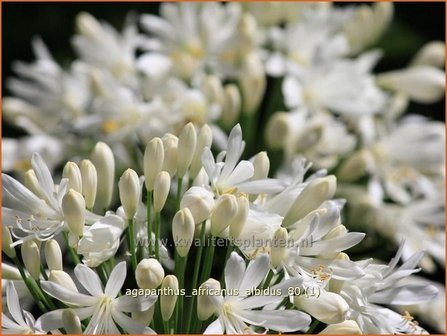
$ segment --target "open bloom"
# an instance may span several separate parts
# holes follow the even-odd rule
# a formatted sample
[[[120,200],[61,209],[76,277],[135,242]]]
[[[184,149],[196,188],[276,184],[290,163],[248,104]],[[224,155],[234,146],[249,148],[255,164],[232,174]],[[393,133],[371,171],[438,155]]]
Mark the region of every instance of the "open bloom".
[[[149,333],[154,333],[150,328],[140,324],[125,314],[128,312],[136,312],[148,310],[158,298],[154,296],[144,296],[134,297],[125,295],[118,296],[126,277],[126,262],[120,262],[111,273],[104,290],[98,275],[92,270],[85,265],[79,264],[75,269],[75,274],[79,281],[90,295],[84,294],[49,281],[42,282],[42,289],[48,294],[66,304],[74,306],[73,310],[80,320],[91,318],[84,332],[87,334],[120,334],[117,325],[130,334]],[[64,309],[58,309],[45,314],[41,316],[40,321],[43,329],[47,331],[63,327],[62,316]]]
[[[300,284],[300,280],[296,278],[281,283],[270,288],[273,291],[278,289],[283,295],[257,295],[249,296],[250,290],[258,287],[263,281],[269,270],[269,261],[268,256],[264,254],[252,261],[246,266],[244,259],[240,257],[237,253],[233,252],[225,267],[225,279],[226,289],[239,290],[238,295],[229,295],[225,297],[217,296],[211,298],[217,315],[218,319],[211,323],[204,333],[211,334],[220,334],[225,333],[229,334],[250,332],[254,333],[253,327],[258,326],[268,330],[270,329],[282,332],[291,332],[304,329],[310,324],[311,318],[306,314],[296,310],[274,310],[266,308],[259,310],[255,309],[270,305],[274,306],[282,301],[287,295],[289,286],[293,287]]]
[[[12,319],[8,317],[5,313],[2,313],[2,334],[46,334],[40,327],[40,323],[36,322],[33,316],[28,311],[22,310],[19,300],[19,298],[15,288],[14,284],[11,280],[7,286],[7,296],[6,298],[8,310],[12,318]]]

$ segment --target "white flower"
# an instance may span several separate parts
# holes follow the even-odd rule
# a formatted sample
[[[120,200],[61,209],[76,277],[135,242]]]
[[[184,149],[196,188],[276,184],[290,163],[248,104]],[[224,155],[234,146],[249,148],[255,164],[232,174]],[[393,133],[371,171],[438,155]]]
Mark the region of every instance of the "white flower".
[[[14,285],[11,280],[8,284],[6,289],[7,293],[7,305],[10,316],[11,315],[12,319],[2,312],[2,334],[46,334],[41,328],[39,323],[35,321],[34,317],[29,312],[22,309],[19,300],[19,298]]]
[[[2,174],[3,202],[2,210],[3,224],[13,229],[12,234],[18,239],[14,244],[20,244],[30,239],[47,240],[51,238],[65,229],[67,229],[61,205],[63,197],[67,191],[67,179],[62,179],[59,185],[56,186],[48,168],[39,154],[35,153],[32,158],[31,163],[44,199],[40,198],[19,182],[6,174]],[[86,222],[90,223],[95,220],[98,216],[86,211]],[[15,231],[21,232],[17,235]]]
[[[215,296],[210,299],[214,303],[218,319],[211,323],[205,331],[205,334],[220,334],[225,333],[229,334],[242,333],[254,333],[255,327],[258,326],[268,330],[275,330],[281,332],[290,332],[302,330],[308,326],[311,320],[308,315],[296,310],[273,310],[265,308],[261,310],[254,310],[269,305],[279,304],[283,298],[287,296],[287,288],[297,286],[300,282],[298,278],[283,282],[270,288],[271,291],[280,290],[283,295],[257,295],[249,296],[248,292],[252,289],[257,288],[263,281],[269,270],[269,259],[267,255],[261,255],[246,266],[244,259],[240,257],[237,253],[233,252],[227,262],[225,269],[225,279],[226,289],[238,290],[240,295]]]
[[[120,244],[120,238],[125,228],[125,224],[122,218],[116,215],[109,214],[99,220],[89,227],[85,229],[83,235],[79,241],[77,247],[77,252],[84,257],[83,262],[90,267],[96,267],[116,254]]]
[[[340,293],[350,306],[350,318],[357,322],[363,333],[388,333],[386,334],[398,333],[404,330],[409,330],[408,321],[402,323],[403,319],[395,317],[400,315],[388,309],[381,307],[381,305],[410,305],[430,301],[436,296],[438,292],[435,286],[425,283],[418,282],[410,284],[401,282],[412,274],[420,270],[415,268],[423,256],[423,252],[416,253],[399,267],[397,266],[402,254],[403,246],[401,246],[395,257],[390,262],[388,265],[370,264],[362,268],[366,274],[363,277],[343,282]],[[365,265],[365,261],[359,261],[359,265]]]
[[[89,295],[70,290],[54,283],[46,281],[42,282],[42,288],[46,293],[59,300],[67,304],[75,306],[74,311],[81,321],[87,318],[91,318],[84,332],[87,334],[120,334],[117,325],[130,334],[153,333],[150,328],[140,324],[125,314],[127,312],[143,311],[148,309],[153,305],[157,298],[153,296],[144,296],[134,297],[125,295],[118,296],[126,277],[126,262],[120,262],[111,273],[104,290],[97,274],[85,265],[80,264],[76,266],[75,271],[76,276],[84,288],[88,291]],[[64,309],[59,309],[47,313],[41,316],[39,320],[43,329],[47,331],[63,327],[62,316]]]
[[[226,74],[233,73],[234,64],[238,61],[237,55],[237,31],[241,13],[240,4],[232,4],[226,5],[215,3],[202,3],[166,4],[161,4],[160,17],[146,14],[141,17],[141,23],[144,30],[151,34],[153,38],[147,41],[145,47],[152,51],[170,56],[176,73],[181,77],[189,79],[196,73],[210,69],[214,72]]]

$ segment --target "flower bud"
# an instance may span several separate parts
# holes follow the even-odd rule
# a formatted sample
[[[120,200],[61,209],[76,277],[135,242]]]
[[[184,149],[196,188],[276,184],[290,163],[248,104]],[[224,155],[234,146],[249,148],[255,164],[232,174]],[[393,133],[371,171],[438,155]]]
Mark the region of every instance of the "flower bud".
[[[223,88],[221,80],[217,76],[213,75],[209,75],[204,79],[203,91],[205,95],[211,103],[214,103],[219,105],[220,107],[223,103],[224,99],[224,95]]]
[[[362,332],[356,322],[352,320],[347,320],[345,321],[340,323],[334,324],[329,325],[318,334],[335,334],[339,335],[356,334],[362,334]]]
[[[337,175],[340,180],[348,182],[352,182],[365,175],[373,163],[371,155],[368,151],[362,150],[355,153],[346,160],[341,166],[339,170]]]
[[[292,224],[306,215],[313,210],[319,207],[324,201],[333,197],[336,189],[336,177],[333,175],[323,177],[314,179],[303,189],[294,202],[284,219],[283,225],[287,226]]]
[[[5,280],[22,280],[23,282],[23,279],[21,275],[19,270],[15,267],[11,265],[4,263],[3,262],[1,266],[2,268],[2,279]]]
[[[29,169],[24,175],[24,185],[31,191],[40,198],[42,199],[46,199],[46,197],[38,181],[35,173],[33,169]]]
[[[214,236],[221,234],[229,225],[236,215],[238,211],[238,204],[235,196],[230,194],[224,194],[218,199],[211,215],[211,234]]]
[[[220,282],[216,280],[211,278],[201,284],[198,291],[197,302],[197,313],[199,320],[203,321],[208,319],[210,317],[216,312],[217,308],[216,301],[219,297],[215,294],[221,290]]]
[[[281,227],[276,230],[273,239],[270,254],[271,263],[274,268],[278,266],[284,261],[287,256],[288,249],[287,246],[288,240],[289,238],[287,229]]]
[[[235,124],[239,117],[241,109],[241,95],[239,90],[235,84],[227,84],[224,89],[224,102],[222,107],[221,118],[223,123],[225,127],[230,128]]]
[[[167,171],[171,177],[174,176],[177,171],[178,151],[178,139],[174,134],[166,133],[162,138],[164,153],[163,171]]]
[[[196,146],[197,140],[197,136],[196,131],[194,126],[191,122],[184,126],[179,136],[178,145],[177,175],[180,177],[183,177],[188,169],[192,161]]]
[[[444,42],[440,41],[431,41],[424,45],[416,54],[411,62],[411,66],[425,65],[437,67],[442,68],[445,62],[445,46]]]
[[[158,137],[157,137],[149,141],[146,147],[144,155],[144,166],[145,186],[148,191],[152,191],[154,188],[154,182],[156,177],[161,171],[163,167],[164,155],[163,141]]]
[[[83,334],[82,330],[81,323],[79,318],[74,312],[72,309],[64,309],[62,313],[62,318],[63,326],[67,334]]]
[[[96,176],[98,177],[97,184],[97,201],[100,207],[104,209],[107,209],[111,203],[114,185],[115,173],[115,162],[113,154],[109,146],[102,142],[98,142],[95,147],[91,155],[91,160],[99,174]]]
[[[331,292],[339,294],[342,289],[344,285],[346,280],[340,280],[332,278],[331,277],[329,284],[329,288]],[[335,256],[335,260],[344,260],[349,261],[350,259],[348,255],[346,253],[340,252]]]
[[[344,236],[348,231],[344,225],[340,224],[331,229],[323,238],[325,240],[332,239]]]
[[[445,75],[444,71],[434,67],[424,65],[420,65],[405,69],[392,71],[381,74],[377,76],[378,84],[386,89],[393,91],[404,93],[416,102],[423,103],[432,103],[437,101],[443,97],[445,92]]]
[[[276,112],[270,119],[267,125],[266,129],[265,136],[268,146],[274,149],[279,149],[285,144],[290,131],[290,122],[286,112]]]
[[[72,189],[70,189],[64,196],[62,200],[62,210],[64,215],[64,219],[69,227],[69,230],[77,236],[82,236],[85,222],[85,201],[81,194]]]
[[[212,132],[210,127],[205,123],[200,130],[197,139],[197,143],[192,161],[190,166],[189,179],[193,179],[197,176],[199,172],[202,167],[202,154],[205,147],[210,148],[212,143]]]
[[[161,289],[167,293],[165,296],[163,291],[160,297],[160,305],[162,317],[163,321],[168,321],[171,317],[175,308],[176,303],[179,289],[179,284],[176,275],[167,275],[163,280],[161,285]],[[170,294],[168,293],[173,292]]]
[[[13,242],[10,230],[7,226],[3,224],[2,227],[2,250],[8,257],[13,258],[16,256],[15,248],[11,246]]]
[[[260,152],[255,156],[253,161],[254,173],[252,177],[252,180],[266,179],[268,176],[269,171],[270,167],[270,162],[267,154],[265,151],[261,151],[263,152]]]
[[[238,28],[238,34],[240,35],[242,51],[246,53],[250,52],[255,48],[258,32],[257,22],[255,18],[252,14],[245,12],[242,16]]]
[[[177,251],[180,256],[183,257],[187,255],[191,246],[194,235],[195,225],[193,217],[189,209],[187,208],[183,208],[176,213],[173,219],[172,227],[172,231],[174,243]]]
[[[171,178],[168,172],[162,171],[157,176],[154,183],[154,208],[155,212],[160,212],[163,208],[164,206],[169,193],[171,181]]]
[[[318,320],[326,324],[342,323],[346,318],[349,309],[349,305],[346,302],[340,295],[322,290],[320,296],[311,296],[301,295],[293,297],[295,306],[311,315]]]
[[[84,35],[89,38],[95,38],[102,29],[99,23],[93,16],[88,13],[84,12],[82,12],[77,15],[76,20],[76,26],[79,31],[82,35]]]
[[[237,198],[237,213],[235,217],[230,221],[229,226],[229,234],[231,238],[236,239],[239,237],[245,225],[248,216],[249,210],[249,199],[244,195],[242,195]]]
[[[82,182],[81,173],[79,168],[77,164],[73,162],[67,162],[63,169],[62,177],[68,179],[68,183],[67,187],[68,189],[72,189],[80,193],[82,193]]]
[[[40,276],[40,253],[38,245],[32,240],[28,240],[21,245],[21,253],[24,264],[26,268],[32,277],[36,280],[38,280]]]
[[[53,270],[55,271],[51,271],[49,276],[48,281],[55,283],[65,288],[76,292],[78,291],[76,286],[74,282],[68,273],[64,272],[65,271]]]
[[[120,200],[127,218],[128,219],[132,219],[135,215],[137,211],[140,198],[140,187],[139,178],[136,172],[129,168],[123,174],[120,179],[118,184]]]
[[[242,93],[243,113],[252,114],[256,111],[263,97],[266,85],[266,80],[263,65],[258,55],[254,53],[249,53],[245,58],[243,62],[239,78],[239,82]]]
[[[195,224],[198,224],[208,219],[214,206],[213,194],[209,191],[202,187],[195,186],[186,191],[183,196],[180,204],[180,208],[188,208],[193,216]]]
[[[135,276],[138,287],[142,289],[155,289],[159,287],[165,275],[164,270],[160,263],[154,258],[144,259],[140,261],[136,268],[135,272]]]
[[[80,167],[82,182],[82,194],[85,199],[87,209],[93,209],[94,204],[96,199],[97,187],[98,180],[96,168],[90,160],[83,160]]]
[[[50,271],[57,270],[63,270],[62,255],[62,253],[59,245],[57,241],[53,239],[49,240],[45,243],[45,257],[47,265],[50,270]]]

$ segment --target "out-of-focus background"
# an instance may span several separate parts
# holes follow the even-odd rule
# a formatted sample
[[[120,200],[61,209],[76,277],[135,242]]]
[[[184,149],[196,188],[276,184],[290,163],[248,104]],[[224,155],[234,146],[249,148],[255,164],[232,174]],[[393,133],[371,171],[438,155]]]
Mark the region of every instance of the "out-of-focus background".
[[[70,40],[75,31],[75,16],[82,11],[86,11],[98,18],[107,21],[115,27],[121,28],[125,20],[135,20],[139,13],[158,13],[159,3],[137,3],[128,2],[124,3],[3,3],[3,39],[2,78],[3,96],[9,94],[4,85],[5,79],[13,74],[11,67],[14,60],[31,61],[33,57],[30,43],[33,36],[41,36],[57,60],[63,64],[68,64],[75,56],[71,47]],[[376,69],[378,71],[403,67],[421,46],[428,41],[435,40],[445,40],[445,3],[437,2],[418,3],[400,2],[395,4],[395,18],[390,28],[376,47],[383,48],[385,56]],[[412,103],[409,111],[426,115],[436,120],[445,120],[444,106],[445,99],[436,104],[422,105]],[[15,136],[20,130],[13,128],[8,125],[3,125],[3,136]],[[356,3],[344,3],[336,5],[345,6]]]

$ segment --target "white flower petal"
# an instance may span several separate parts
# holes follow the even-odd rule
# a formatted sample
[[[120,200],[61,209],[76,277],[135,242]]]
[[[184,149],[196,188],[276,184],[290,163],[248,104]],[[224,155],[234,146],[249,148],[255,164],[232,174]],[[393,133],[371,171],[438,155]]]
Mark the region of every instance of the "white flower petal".
[[[275,311],[265,310],[257,311],[245,310],[239,313],[241,317],[253,322],[258,323],[256,324],[265,328],[270,329],[281,332],[293,332],[297,331],[302,330],[309,326],[311,320],[310,316],[300,311],[294,310],[277,310]]]
[[[97,273],[85,265],[81,264],[78,264],[75,269],[74,272],[77,278],[80,282],[83,287],[93,296],[98,297],[102,296],[104,293],[102,287],[101,281]]]
[[[126,295],[122,295],[116,299],[116,306],[115,306],[118,311],[125,312],[130,312],[145,311],[148,309],[156,302],[157,298],[156,296],[144,296],[134,297]]]
[[[246,270],[244,274],[244,278],[243,278],[239,288],[241,295],[248,289],[256,288],[261,282],[265,277],[269,269],[269,257],[265,254],[258,256],[254,261],[251,261]]]
[[[8,286],[7,287],[7,303],[8,309],[11,315],[17,323],[23,326],[27,325],[23,317],[22,310],[20,305],[18,296],[15,288],[13,282],[9,282]]]
[[[210,324],[204,332],[204,334],[210,334],[219,335],[224,333],[224,331],[221,324],[219,319],[216,319],[215,321]]]
[[[435,297],[439,293],[436,287],[432,285],[405,285],[395,288],[391,288],[381,291],[370,296],[370,301],[372,302],[384,304],[409,305],[416,304],[429,301]]]
[[[226,288],[233,289],[238,289],[242,281],[246,267],[244,259],[237,254],[236,252],[232,252],[230,257],[226,264],[225,271],[225,280]]]
[[[144,332],[145,330],[145,326],[137,322],[123,313],[115,310],[113,310],[112,313],[113,318],[116,323],[121,327],[122,327],[124,331],[130,334],[140,334]]]
[[[254,168],[252,163],[248,161],[242,160],[237,165],[228,177],[224,180],[222,180],[225,186],[234,186],[241,182],[245,181],[249,179],[253,176],[254,172]],[[227,165],[225,163],[224,170]],[[221,180],[222,176],[222,174],[220,178]]]
[[[121,262],[117,265],[116,266],[111,273],[106,285],[105,291],[105,295],[109,297],[114,298],[117,296],[123,285],[127,274],[126,263],[124,260],[123,262]]]
[[[43,281],[41,284],[42,288],[46,293],[67,304],[77,305],[82,306],[91,306],[95,304],[98,299],[81,293],[72,291],[65,288],[55,283],[47,281]]]

